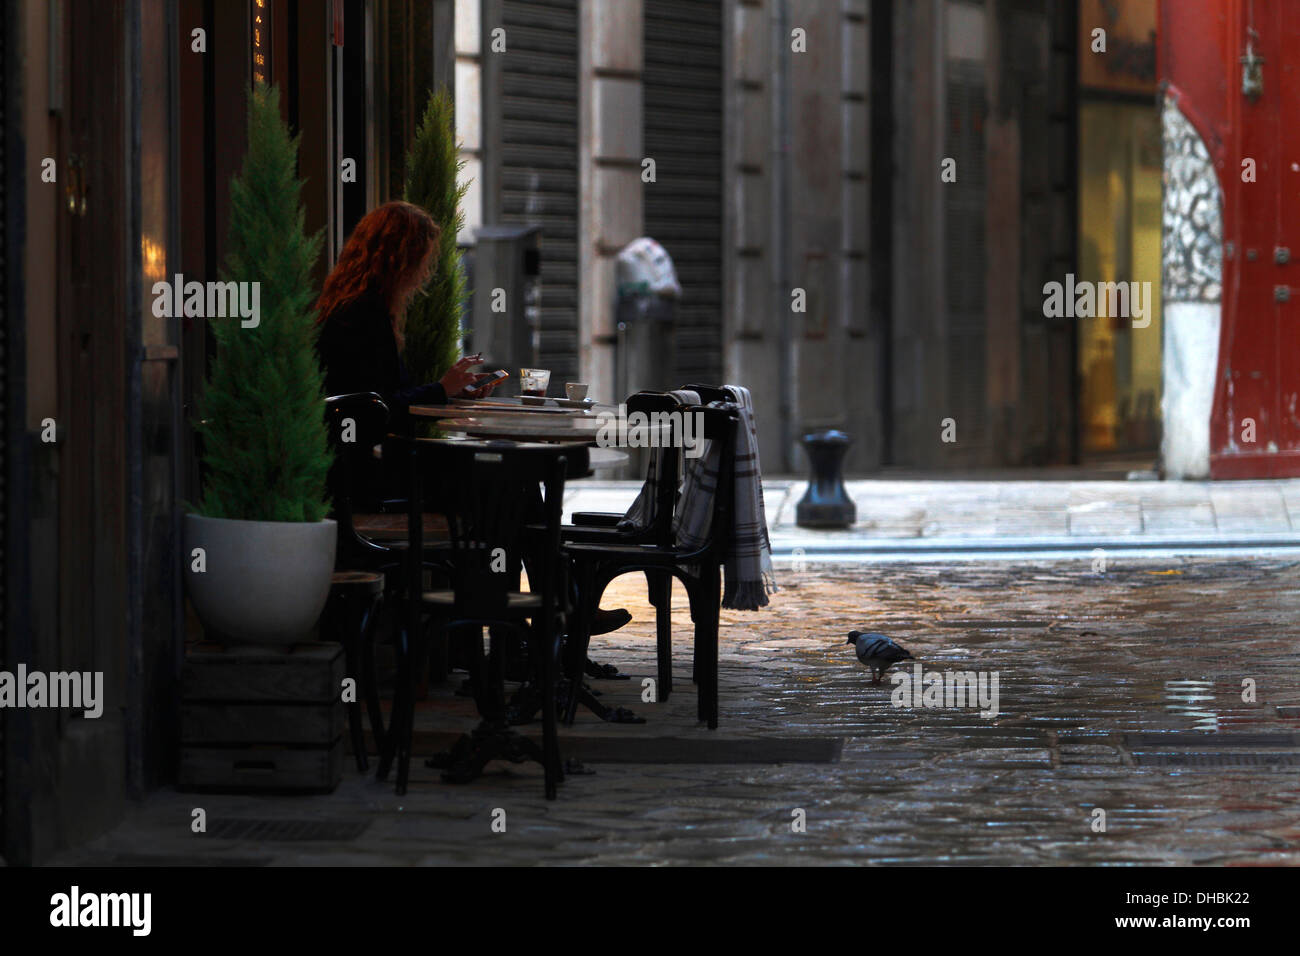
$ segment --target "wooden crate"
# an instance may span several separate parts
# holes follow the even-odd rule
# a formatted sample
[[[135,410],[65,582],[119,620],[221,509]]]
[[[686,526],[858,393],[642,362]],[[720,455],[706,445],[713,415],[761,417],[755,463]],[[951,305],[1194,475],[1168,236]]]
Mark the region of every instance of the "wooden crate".
[[[181,671],[181,754],[178,782],[181,789],[245,791],[332,791],[342,779],[346,709],[341,699],[342,681],[346,675],[342,646],[332,643],[315,643],[282,650],[232,651],[213,645],[199,645],[189,650]]]
[[[331,792],[342,779],[344,748],[341,737],[328,748],[295,748],[251,745],[239,747],[210,747],[182,745],[179,772],[179,789],[218,792]]]
[[[218,645],[200,644],[191,648],[185,658],[182,669],[182,701],[219,701],[309,703],[332,702],[341,699],[341,682],[346,674],[342,646],[336,643],[318,642],[296,645],[285,651],[231,652]]]

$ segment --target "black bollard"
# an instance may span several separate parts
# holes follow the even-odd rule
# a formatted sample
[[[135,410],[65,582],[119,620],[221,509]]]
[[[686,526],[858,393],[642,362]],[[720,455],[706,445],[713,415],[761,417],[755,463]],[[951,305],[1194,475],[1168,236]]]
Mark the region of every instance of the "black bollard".
[[[796,507],[796,522],[798,526],[810,528],[848,528],[856,521],[856,506],[847,494],[843,481],[842,470],[843,459],[852,440],[846,433],[836,430],[827,430],[804,435],[802,442],[810,462],[811,472],[808,489]]]

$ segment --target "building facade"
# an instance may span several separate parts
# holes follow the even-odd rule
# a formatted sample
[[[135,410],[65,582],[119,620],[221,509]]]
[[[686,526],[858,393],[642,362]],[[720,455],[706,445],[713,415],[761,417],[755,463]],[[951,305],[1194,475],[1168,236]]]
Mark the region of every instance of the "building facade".
[[[115,824],[130,800],[175,777],[178,677],[186,635],[196,632],[183,602],[179,529],[183,502],[197,500],[198,474],[191,423],[210,355],[210,335],[202,319],[158,319],[152,310],[152,284],[179,275],[203,281],[216,278],[225,250],[231,177],[243,162],[246,95],[255,75],[280,85],[285,118],[297,134],[307,228],[327,235],[321,280],[355,220],[401,189],[404,155],[427,90],[452,69],[451,2],[124,0],[118,2],[21,0],[4,8],[4,132],[3,341],[4,377],[3,666],[43,671],[103,672],[106,708],[98,719],[53,709],[2,709],[3,788],[1,853],[8,862],[38,862]],[[344,159],[357,160],[356,178],[341,175]]]
[[[754,391],[764,463],[771,473],[802,470],[801,436],[819,428],[840,427],[855,437],[846,468],[864,474],[889,466],[935,470],[1074,463],[1084,455],[1123,452],[1154,458],[1159,439],[1158,346],[1155,389],[1114,385],[1132,378],[1105,331],[1044,315],[1043,286],[1078,270],[1083,208],[1104,220],[1125,197],[1081,200],[1081,157],[1096,183],[1109,182],[1123,144],[1080,144],[1081,90],[1099,101],[1119,100],[1155,121],[1154,37],[1140,31],[1155,2],[1075,5],[1035,0],[722,0],[716,3],[663,0],[456,0],[457,104],[467,174],[475,180],[466,215],[470,223],[528,223],[543,228],[540,363],[590,382],[595,395],[615,395],[629,342],[617,323],[615,261],[621,247],[642,234],[660,240],[677,264],[684,287],[671,351],[655,387],[721,380],[745,383]],[[1120,81],[1082,73],[1083,22],[1101,17],[1126,45]],[[1152,66],[1125,90],[1121,77]]]

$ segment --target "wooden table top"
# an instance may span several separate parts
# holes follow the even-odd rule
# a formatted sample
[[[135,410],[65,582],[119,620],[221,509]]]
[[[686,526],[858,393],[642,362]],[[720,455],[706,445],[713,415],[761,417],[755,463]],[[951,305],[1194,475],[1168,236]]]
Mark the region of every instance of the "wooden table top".
[[[602,411],[615,412],[616,406],[593,402],[577,406],[564,400],[546,399],[540,404],[531,401],[525,404],[519,396],[481,399],[454,399],[446,405],[413,405],[408,409],[412,415],[438,419],[445,418],[498,416],[539,415],[550,417],[572,417],[593,416]]]
[[[461,401],[444,406],[411,405],[411,414],[436,420],[439,429],[471,438],[500,439],[521,442],[577,442],[591,446],[591,468],[596,469],[615,467],[628,461],[629,453],[614,447],[601,447],[596,445],[599,434],[607,420],[604,416],[615,412],[616,406],[595,403],[584,408],[565,408],[548,399],[546,405],[523,404],[518,398]]]
[[[438,427],[445,430],[459,432],[475,437],[498,438],[526,442],[577,442],[595,444],[603,422],[595,417],[539,416],[528,418],[521,416],[475,416],[439,419]]]

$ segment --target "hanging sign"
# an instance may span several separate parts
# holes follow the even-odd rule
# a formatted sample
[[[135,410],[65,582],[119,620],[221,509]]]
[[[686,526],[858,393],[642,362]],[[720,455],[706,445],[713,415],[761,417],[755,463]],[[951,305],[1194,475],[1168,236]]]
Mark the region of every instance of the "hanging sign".
[[[252,79],[254,83],[271,83],[271,21],[270,0],[251,0],[251,49]]]

